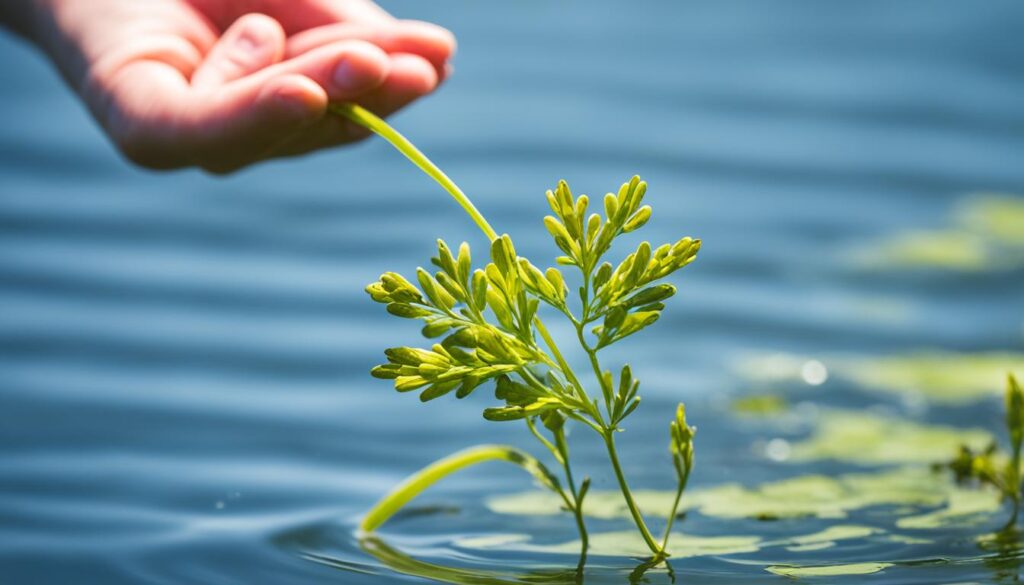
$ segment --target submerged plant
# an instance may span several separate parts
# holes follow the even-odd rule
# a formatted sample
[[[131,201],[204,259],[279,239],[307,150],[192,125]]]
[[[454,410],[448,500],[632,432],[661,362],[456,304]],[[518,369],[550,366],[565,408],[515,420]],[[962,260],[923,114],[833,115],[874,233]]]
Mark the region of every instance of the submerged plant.
[[[1021,483],[1021,468],[1022,446],[1024,442],[1024,393],[1013,374],[1008,374],[1005,396],[1005,422],[1008,431],[1010,446],[1010,456],[1001,453],[994,442],[988,445],[984,450],[976,451],[965,445],[961,446],[958,456],[944,466],[952,471],[958,482],[974,481],[980,484],[993,486],[999,491],[1004,499],[1012,502],[1012,514],[1006,526],[1011,526],[1016,523],[1022,502]]]
[[[427,486],[453,471],[485,460],[505,460],[521,465],[561,498],[566,509],[574,514],[582,543],[582,564],[588,543],[582,508],[591,481],[574,481],[566,435],[566,424],[574,421],[592,429],[604,442],[615,477],[636,526],[655,559],[665,558],[672,524],[693,466],[693,428],[687,424],[682,403],[670,425],[670,449],[677,479],[676,495],[663,537],[658,541],[647,526],[623,473],[614,436],[640,403],[639,384],[628,363],[615,375],[600,364],[599,352],[655,323],[676,287],[661,281],[694,260],[702,242],[688,236],[655,248],[645,241],[616,265],[606,258],[617,238],[644,226],[651,217],[651,207],[642,204],[648,186],[636,176],[603,199],[603,211],[588,213],[590,201],[586,195],[574,196],[564,180],[546,195],[552,213],[542,222],[561,253],[554,263],[578,271],[580,286],[573,296],[559,267],[541,269],[518,253],[509,235],[498,235],[462,191],[406,139],[373,114],[353,105],[339,105],[333,111],[381,135],[441,185],[456,199],[490,241],[489,262],[474,269],[470,246],[464,242],[455,250],[439,239],[432,272],[419,267],[414,280],[389,271],[366,288],[371,297],[397,317],[422,321],[424,337],[439,340],[427,348],[398,347],[385,350],[387,362],[371,370],[375,377],[393,380],[399,392],[418,391],[423,402],[451,394],[463,399],[482,386],[492,387],[499,405],[483,409],[483,416],[490,421],[521,421],[563,469],[565,484],[536,459],[509,446],[481,446],[452,455],[417,473],[383,499],[365,518],[360,528],[371,532]],[[598,392],[590,393],[567,362],[537,313],[543,303],[567,319],[589,362]]]

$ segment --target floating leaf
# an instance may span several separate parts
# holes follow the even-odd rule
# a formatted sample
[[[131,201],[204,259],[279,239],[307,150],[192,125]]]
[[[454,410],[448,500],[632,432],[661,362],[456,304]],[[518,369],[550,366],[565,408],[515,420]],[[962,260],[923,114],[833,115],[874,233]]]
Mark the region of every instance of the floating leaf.
[[[974,272],[1013,269],[1024,265],[1024,198],[1007,195],[986,194],[970,196],[959,204],[952,217],[952,226],[933,230],[916,230],[897,234],[849,255],[861,266],[878,269],[903,269],[912,268]]]
[[[779,414],[785,411],[787,407],[786,400],[780,396],[772,394],[762,394],[742,397],[732,401],[731,406],[732,411],[743,415],[762,416],[769,416]]]
[[[688,490],[683,498],[682,509],[695,511],[705,516],[730,519],[775,519],[809,517],[826,518],[845,518],[849,512],[876,506],[906,506],[921,510],[943,506],[955,499],[977,499],[979,509],[984,509],[983,501],[998,508],[1000,495],[993,490],[980,491],[958,486],[949,477],[921,467],[904,467],[881,472],[844,474],[834,477],[819,475],[805,475],[749,487],[732,483]],[[486,500],[487,507],[496,513],[516,515],[549,515],[561,513],[561,500],[543,492],[531,491],[493,497]],[[630,514],[620,493],[612,491],[592,491],[588,496],[585,512],[588,516],[601,519],[628,519]],[[674,491],[639,490],[634,493],[641,508],[648,516],[664,516],[671,507]]]
[[[1011,352],[979,352],[922,351],[904,355],[869,356],[855,357],[843,355],[818,358],[829,373],[871,391],[892,392],[919,397],[946,404],[961,404],[986,398],[1003,396],[1007,371],[1024,372],[1024,354]],[[737,370],[746,377],[760,381],[781,382],[804,379],[806,365],[817,360],[790,354],[773,353],[750,358],[737,363]]]
[[[893,563],[877,562],[858,563],[812,566],[772,565],[764,570],[777,575],[794,578],[857,575],[864,575],[876,573],[892,566]]]
[[[897,527],[905,529],[935,529],[979,525],[990,520],[992,515],[1001,509],[999,493],[992,489],[965,489],[952,492],[945,507],[939,510],[925,514],[903,517],[899,518],[896,523]]]
[[[828,459],[867,465],[902,463],[910,464],[946,461],[955,456],[961,444],[966,444],[978,449],[984,448],[994,439],[988,431],[978,428],[964,428],[916,423],[906,419],[867,412],[848,410],[825,410],[818,415],[814,432],[810,438],[792,444],[791,461],[814,461]]]

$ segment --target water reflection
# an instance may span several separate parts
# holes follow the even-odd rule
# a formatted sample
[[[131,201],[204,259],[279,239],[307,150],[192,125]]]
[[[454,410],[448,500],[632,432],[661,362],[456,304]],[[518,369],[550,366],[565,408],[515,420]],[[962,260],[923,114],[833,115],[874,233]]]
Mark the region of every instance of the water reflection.
[[[371,556],[392,571],[402,574],[457,585],[520,585],[524,584],[579,585],[585,582],[588,577],[585,567],[586,557],[580,556],[575,568],[537,568],[518,571],[500,571],[492,569],[461,567],[419,560],[389,544],[380,537],[371,535],[358,539],[358,546],[361,551]],[[627,580],[630,584],[649,583],[652,571],[659,569],[666,578],[665,583],[676,583],[675,571],[667,560],[651,558],[643,561],[632,568],[610,569],[613,575],[588,575],[600,579],[608,576],[616,582]],[[331,555],[307,551],[303,557],[316,563],[348,572],[365,573],[371,572],[364,564],[350,562]]]
[[[991,554],[982,558],[984,565],[991,570],[993,581],[997,583],[1021,583],[1020,570],[1024,562],[1021,554],[1024,549],[1022,538],[1024,533],[1017,525],[1010,525],[997,532],[978,538],[978,546],[984,551]]]
[[[582,571],[575,569],[570,570],[548,569],[532,570],[527,572],[506,574],[488,570],[459,568],[416,560],[388,544],[378,537],[368,536],[359,540],[360,548],[393,570],[403,574],[433,579],[442,582],[460,585],[507,585],[528,583],[532,584],[541,583],[555,585],[574,585],[582,583]]]

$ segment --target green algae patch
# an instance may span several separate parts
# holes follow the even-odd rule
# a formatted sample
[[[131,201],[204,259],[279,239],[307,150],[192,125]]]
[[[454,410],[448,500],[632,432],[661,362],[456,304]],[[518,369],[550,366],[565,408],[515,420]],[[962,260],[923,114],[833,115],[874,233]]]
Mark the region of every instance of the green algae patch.
[[[856,575],[866,575],[879,572],[894,565],[892,563],[875,562],[812,566],[771,565],[764,570],[777,575],[794,578],[826,577]]]
[[[931,539],[917,537],[899,534],[890,534],[885,536],[885,540],[896,543],[908,545],[915,545],[934,544],[935,541]]]
[[[776,415],[786,411],[787,407],[786,401],[782,396],[771,394],[763,394],[740,397],[732,401],[731,406],[731,410],[735,413],[747,416],[758,416],[763,417]]]
[[[831,477],[820,475],[804,475],[751,487],[730,483],[694,490],[683,498],[682,508],[715,518],[768,520],[809,517],[831,519],[845,518],[852,511],[878,506],[908,507],[916,513],[946,505],[955,498],[969,498],[976,490],[958,487],[947,474],[937,474],[924,467],[899,467],[879,472],[852,473]],[[561,500],[546,492],[536,490],[488,498],[486,505],[495,513],[513,515],[554,515],[563,513]],[[588,495],[586,512],[589,517],[608,520],[629,518],[629,511],[619,493],[608,491],[594,491]],[[674,492],[644,490],[636,492],[638,503],[646,515],[664,517],[670,508]],[[809,544],[809,542],[786,542],[792,545]]]
[[[917,423],[905,419],[852,410],[826,410],[818,416],[815,430],[809,439],[792,444],[790,457],[791,461],[804,462],[830,459],[864,465],[899,464],[914,464],[946,461],[956,456],[960,446],[965,444],[975,449],[981,450],[993,440],[992,435],[983,429],[970,429]]]
[[[858,263],[865,267],[880,268],[913,267],[964,271],[982,271],[993,267],[997,261],[985,238],[977,234],[955,230],[943,230],[939,231],[918,231],[899,234],[879,243],[856,256]]]
[[[1024,371],[1024,354],[1007,352],[965,353],[931,351],[901,356],[849,360],[838,364],[838,374],[866,388],[921,395],[933,401],[950,404],[960,404],[988,397],[1000,397],[1003,392],[1007,371]]]
[[[923,269],[965,272],[980,272],[1013,269],[1024,266],[1024,198],[1007,195],[987,194],[971,196],[957,206],[947,227],[931,230],[916,230],[895,234],[850,255],[858,266],[874,269]]]
[[[1017,352],[981,352],[967,353],[943,351],[921,351],[908,354],[885,356],[835,356],[818,358],[821,362],[797,355],[778,353],[755,356],[739,361],[735,366],[738,373],[749,380],[757,382],[783,384],[806,382],[807,363],[821,363],[828,375],[856,385],[866,390],[899,394],[915,398],[921,397],[933,402],[952,405],[960,405],[991,397],[1001,397],[1007,371],[1024,372],[1024,354]]]
[[[959,210],[957,219],[965,228],[980,233],[984,233],[994,240],[1008,246],[1024,246],[1024,197],[1001,194],[990,194],[977,197]]]
[[[998,266],[999,261],[986,238],[977,234],[953,230],[919,231],[900,234],[880,243],[857,256],[858,263],[869,268],[925,268],[964,271],[983,271]]]
[[[952,493],[945,507],[939,510],[924,514],[899,518],[896,523],[897,527],[904,529],[934,529],[977,526],[990,520],[992,515],[1001,509],[1000,496],[996,490],[984,488],[958,490]]]
[[[831,541],[824,541],[826,542],[813,543],[805,545],[795,545],[786,547],[786,550],[792,552],[809,552],[831,548],[835,546],[835,542]]]
[[[837,541],[844,540],[863,538],[879,533],[882,530],[876,528],[858,525],[834,525],[815,533],[794,537],[787,541],[796,546],[811,546],[825,544],[833,544]]]

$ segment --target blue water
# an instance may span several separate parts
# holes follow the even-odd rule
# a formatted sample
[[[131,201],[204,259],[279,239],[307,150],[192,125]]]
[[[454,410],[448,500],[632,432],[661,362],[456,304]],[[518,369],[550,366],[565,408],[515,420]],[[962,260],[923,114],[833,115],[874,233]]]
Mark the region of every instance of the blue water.
[[[43,59],[11,37],[0,38],[0,530],[0,581],[7,583],[383,583],[420,580],[361,550],[351,535],[355,521],[384,491],[427,462],[477,442],[503,442],[537,451],[520,425],[489,424],[479,416],[489,396],[422,403],[367,375],[385,347],[416,341],[416,329],[374,306],[361,290],[384,269],[409,273],[428,260],[436,236],[483,246],[482,237],[446,196],[382,142],[261,166],[223,179],[189,171],[159,175],[132,168],[120,160]],[[386,2],[395,14],[437,21],[458,35],[457,74],[436,94],[393,120],[467,190],[496,227],[516,238],[520,253],[542,262],[556,254],[539,222],[546,210],[542,192],[564,177],[579,191],[601,195],[638,172],[648,181],[655,215],[644,236],[656,242],[694,234],[706,242],[700,257],[676,282],[681,288],[659,325],[609,354],[611,364],[628,356],[642,381],[645,401],[621,439],[628,472],[639,487],[670,489],[664,430],[673,403],[685,399],[700,430],[697,487],[729,480],[750,484],[808,471],[806,467],[774,465],[750,451],[765,431],[724,418],[721,399],[747,390],[730,364],[753,351],[881,354],[924,348],[964,351],[1023,350],[1024,272],[986,275],[857,271],[841,260],[866,242],[901,230],[939,227],[965,192],[979,190],[1024,193],[1024,7],[1016,2],[683,3],[543,2]],[[528,477],[497,465],[478,468],[435,488],[418,502],[437,513],[394,521],[390,544],[419,559],[477,570],[540,572],[569,583],[575,559],[458,551],[445,547],[452,535],[509,532],[509,520],[484,511],[483,495],[530,488]],[[967,560],[935,568],[940,559],[969,559],[980,552],[957,533],[921,552],[877,543],[819,553],[818,562],[917,561],[875,577],[890,583],[1015,581],[1018,569]],[[788,560],[776,551],[759,556],[699,557],[674,564],[682,582],[774,581],[761,565]],[[581,429],[573,438],[574,455],[600,490],[614,487],[598,444]],[[935,415],[998,429],[1000,408],[995,400]],[[623,582],[635,561],[595,559],[587,582]],[[564,517],[515,525],[572,539],[571,522]],[[882,399],[833,384],[831,401],[867,407]],[[907,318],[867,315],[857,308],[874,302],[914,307]],[[697,518],[685,527],[704,534],[729,533],[719,520]]]

